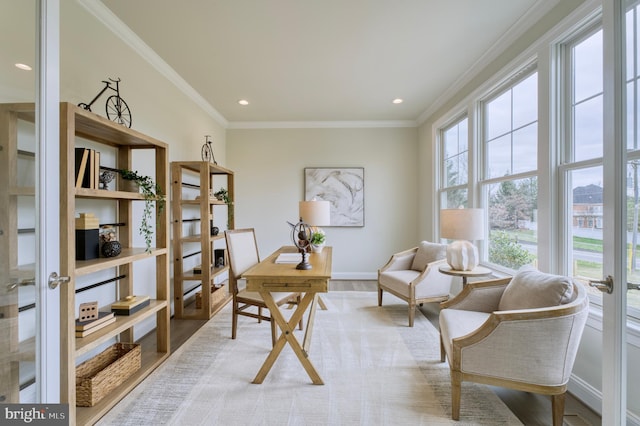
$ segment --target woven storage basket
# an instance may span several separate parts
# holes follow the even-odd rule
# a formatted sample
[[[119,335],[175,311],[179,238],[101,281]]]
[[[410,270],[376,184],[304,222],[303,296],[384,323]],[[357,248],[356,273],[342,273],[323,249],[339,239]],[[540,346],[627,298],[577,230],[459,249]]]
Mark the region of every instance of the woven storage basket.
[[[224,300],[226,295],[226,286],[217,287],[213,286],[211,288],[211,307],[214,307]],[[202,292],[196,292],[196,309],[202,309]]]
[[[102,398],[127,379],[141,367],[141,348],[139,344],[123,343],[116,343],[94,357],[80,364],[76,369],[76,406],[91,407],[99,402]]]

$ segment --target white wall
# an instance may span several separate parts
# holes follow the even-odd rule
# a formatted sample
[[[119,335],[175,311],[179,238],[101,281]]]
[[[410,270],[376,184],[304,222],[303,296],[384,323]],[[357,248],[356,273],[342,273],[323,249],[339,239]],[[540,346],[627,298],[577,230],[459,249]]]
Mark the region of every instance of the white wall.
[[[309,128],[305,129],[230,129],[227,133],[227,157],[229,166],[235,173],[236,207],[236,228],[255,227],[261,256],[265,257],[282,245],[291,244],[290,228],[285,221],[297,222],[298,216],[298,202],[304,198],[304,167],[364,167],[365,185],[365,227],[325,227],[328,245],[333,247],[333,278],[376,278],[378,269],[387,261],[392,253],[416,245],[424,237],[417,232],[417,130],[412,128]]]

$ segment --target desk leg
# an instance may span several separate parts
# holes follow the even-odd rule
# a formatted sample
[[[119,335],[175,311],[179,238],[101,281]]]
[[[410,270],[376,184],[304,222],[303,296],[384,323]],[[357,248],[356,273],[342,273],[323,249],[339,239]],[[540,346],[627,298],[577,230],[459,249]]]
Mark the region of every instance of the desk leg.
[[[312,302],[305,332],[302,346],[306,356],[308,356],[309,349],[310,345],[313,326],[317,306],[321,300],[318,294],[315,294]]]
[[[282,332],[278,340],[254,379],[253,383],[258,384],[262,383],[282,350],[287,341],[307,372],[313,383],[319,385],[324,384],[316,370],[307,357],[303,349],[295,337],[293,332],[310,303],[314,298],[316,293],[306,293],[297,307],[290,319],[288,323],[285,319],[275,303],[271,295],[268,291],[261,291],[260,293],[263,297],[266,305],[269,308],[272,320],[276,321]]]
[[[320,307],[322,310],[328,310],[328,309],[322,298],[319,295],[317,299]]]

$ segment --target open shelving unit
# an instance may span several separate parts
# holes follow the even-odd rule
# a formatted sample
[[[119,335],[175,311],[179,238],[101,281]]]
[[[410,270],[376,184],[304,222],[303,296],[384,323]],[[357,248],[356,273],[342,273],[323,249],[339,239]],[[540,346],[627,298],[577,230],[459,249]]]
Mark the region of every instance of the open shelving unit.
[[[168,209],[155,208],[155,248],[133,247],[133,233],[139,230],[133,218],[133,204],[145,202],[143,194],[121,190],[76,188],[75,165],[75,149],[80,139],[114,152],[115,169],[134,169],[133,152],[138,149],[146,164],[153,164],[156,184],[166,193],[169,185],[167,144],[68,103],[60,103],[60,239],[61,275],[70,277],[69,284],[61,285],[61,401],[70,405],[70,424],[93,424],[169,356],[170,349],[169,328],[170,314],[169,291],[169,254]],[[75,337],[77,279],[97,273],[114,274],[117,298],[138,294],[134,270],[134,263],[148,259],[154,260],[155,290],[150,305],[129,316],[117,316],[116,322],[82,338]],[[92,407],[76,407],[76,368],[82,358],[90,358],[110,344],[117,342],[135,343],[134,327],[146,321],[155,321],[155,345],[142,345],[141,368]],[[75,220],[77,213],[76,202],[81,199],[86,203],[107,203],[113,208],[120,224],[118,232],[122,250],[117,257],[76,260]],[[101,300],[101,305],[116,302],[114,295],[112,300]]]
[[[234,175],[232,171],[213,163],[201,161],[181,161],[171,163],[173,247],[174,283],[174,308],[175,318],[184,319],[209,319],[231,300],[225,273],[229,272],[227,255],[222,256],[225,264],[221,265],[214,257],[215,250],[225,250],[224,229],[234,229]],[[216,199],[212,194],[219,187],[223,187],[228,191],[229,203]],[[218,225],[219,230],[217,235],[212,235],[211,228],[214,224]]]

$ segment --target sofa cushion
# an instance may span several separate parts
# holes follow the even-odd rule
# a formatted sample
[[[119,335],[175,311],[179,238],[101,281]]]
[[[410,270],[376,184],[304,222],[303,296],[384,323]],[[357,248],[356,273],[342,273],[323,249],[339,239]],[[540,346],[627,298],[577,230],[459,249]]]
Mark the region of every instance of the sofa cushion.
[[[411,269],[420,272],[424,271],[428,264],[434,261],[446,258],[446,245],[422,241],[418,247],[416,254],[412,263]]]
[[[502,311],[507,310],[529,309],[561,305],[570,302],[572,299],[573,287],[571,279],[565,276],[554,275],[541,272],[530,266],[523,266],[515,275],[505,289],[500,301],[498,309]]]
[[[411,270],[397,270],[393,271],[388,271],[384,272],[379,275],[379,281],[381,285],[407,298],[410,296],[409,291],[409,283],[417,278],[420,274],[419,272]]]

